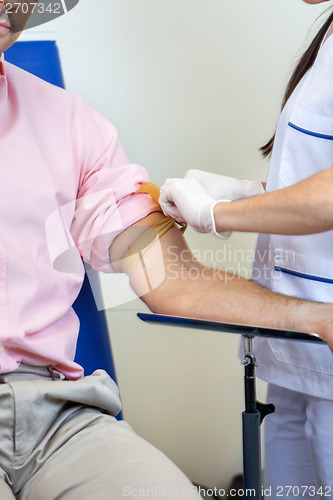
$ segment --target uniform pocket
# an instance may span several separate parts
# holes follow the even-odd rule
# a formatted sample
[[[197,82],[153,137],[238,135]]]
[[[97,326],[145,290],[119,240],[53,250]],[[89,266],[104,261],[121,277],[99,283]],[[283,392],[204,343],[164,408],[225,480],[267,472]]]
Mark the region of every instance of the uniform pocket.
[[[274,260],[274,270],[272,282],[272,290],[284,294],[309,300],[324,302],[333,302],[333,261],[311,257],[290,250],[280,249],[276,249]],[[282,363],[299,367],[310,371],[324,374],[333,375],[333,357],[327,345],[303,343],[299,342],[269,339],[269,344],[275,358]]]
[[[293,112],[290,117],[288,122],[280,171],[280,178],[284,186],[293,184],[330,167],[333,163],[333,117],[323,116],[311,113],[296,105]]]
[[[333,302],[333,261],[319,258],[298,253],[293,250],[276,249],[274,259],[274,271],[272,283],[273,291],[309,300],[324,302]]]

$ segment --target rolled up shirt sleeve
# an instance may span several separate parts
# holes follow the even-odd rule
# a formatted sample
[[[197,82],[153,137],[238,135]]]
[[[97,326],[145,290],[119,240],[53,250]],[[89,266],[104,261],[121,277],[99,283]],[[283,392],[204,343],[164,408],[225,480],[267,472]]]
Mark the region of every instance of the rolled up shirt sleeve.
[[[78,127],[81,131],[75,138],[76,145],[79,181],[74,217],[71,226],[71,235],[84,261],[93,268],[105,272],[113,272],[109,257],[109,248],[115,237],[128,227],[152,212],[160,210],[150,196],[143,194],[134,194],[138,187],[149,179],[147,172],[142,166],[130,163],[118,138],[118,134],[115,128],[111,123],[83,101],[79,100],[81,109]]]

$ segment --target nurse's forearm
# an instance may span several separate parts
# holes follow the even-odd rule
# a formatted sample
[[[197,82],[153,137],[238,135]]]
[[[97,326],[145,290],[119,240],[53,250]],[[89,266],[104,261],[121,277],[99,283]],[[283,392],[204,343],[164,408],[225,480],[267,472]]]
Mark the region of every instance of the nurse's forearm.
[[[233,231],[256,232],[278,234],[292,234],[296,235],[318,233],[333,229],[333,167],[332,167],[289,187],[261,195],[243,199],[229,203],[218,203],[214,209],[217,232]]]

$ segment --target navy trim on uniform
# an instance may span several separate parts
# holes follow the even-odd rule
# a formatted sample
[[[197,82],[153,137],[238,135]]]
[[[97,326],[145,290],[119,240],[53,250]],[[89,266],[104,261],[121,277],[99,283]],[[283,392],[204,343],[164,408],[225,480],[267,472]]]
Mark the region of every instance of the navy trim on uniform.
[[[275,265],[274,270],[275,271],[279,271],[284,273],[287,274],[301,278],[324,283],[333,284],[333,279],[325,278],[298,272],[283,268],[276,266]]]
[[[311,136],[328,140],[333,140],[333,135],[329,135],[317,133],[300,127],[296,125],[289,121],[288,126],[300,132]]]

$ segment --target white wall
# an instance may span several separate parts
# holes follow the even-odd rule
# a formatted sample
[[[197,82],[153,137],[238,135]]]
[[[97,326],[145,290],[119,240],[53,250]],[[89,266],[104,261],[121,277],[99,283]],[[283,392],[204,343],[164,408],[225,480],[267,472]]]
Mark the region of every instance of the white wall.
[[[115,123],[131,161],[146,165],[153,181],[159,184],[168,176],[182,176],[188,168],[200,168],[241,177],[265,179],[268,166],[260,157],[257,149],[273,132],[288,75],[310,26],[323,7],[306,5],[300,0],[111,0],[81,0],[78,7],[58,20],[24,34],[24,39],[55,38],[59,43],[67,88],[79,94]],[[148,326],[136,320],[136,312],[146,308],[137,300],[108,310],[108,320],[125,415],[136,431],[167,453],[196,482],[210,486],[226,487],[231,477],[241,470],[241,413],[243,405],[242,371],[237,356],[239,339],[229,335],[176,330]],[[202,254],[206,248],[214,249],[217,265],[237,268],[234,251],[240,248],[245,252],[239,265],[248,272],[255,241],[255,235],[234,235],[229,242],[218,241],[212,237],[199,235],[189,230],[187,236],[190,246]],[[106,303],[110,305],[111,288],[127,290],[122,278],[112,276],[102,280]],[[259,393],[264,394],[264,383],[259,385]],[[221,249],[225,249],[226,259],[221,259]],[[212,265],[209,254],[206,261]]]

